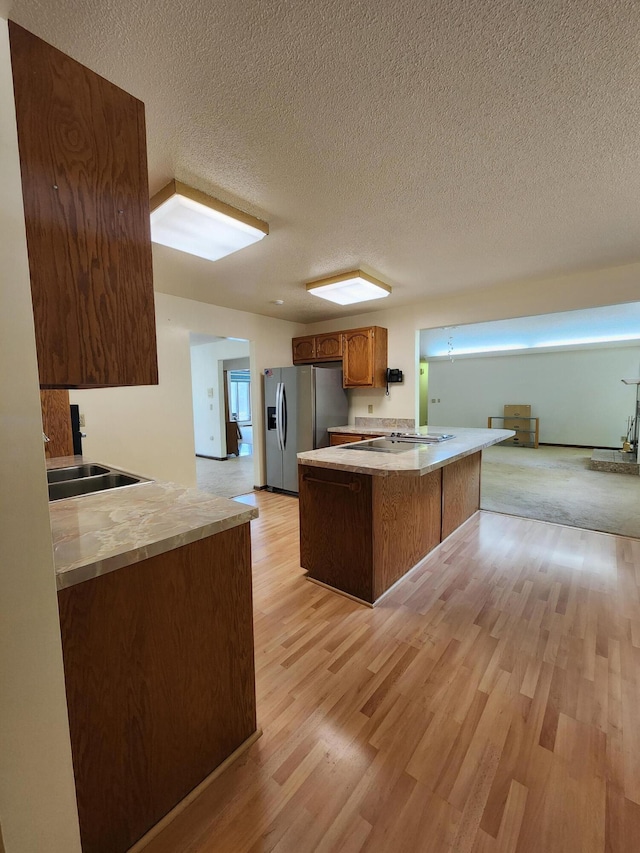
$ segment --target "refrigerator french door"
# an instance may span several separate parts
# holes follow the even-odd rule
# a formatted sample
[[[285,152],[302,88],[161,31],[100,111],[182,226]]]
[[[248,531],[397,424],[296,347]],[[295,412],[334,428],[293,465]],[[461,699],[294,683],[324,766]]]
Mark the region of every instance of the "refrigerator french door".
[[[297,453],[329,446],[328,427],[345,425],[348,420],[348,400],[346,391],[342,388],[342,370],[326,366],[304,365],[300,366],[268,369],[264,372],[266,466],[268,488],[294,493],[298,493]]]

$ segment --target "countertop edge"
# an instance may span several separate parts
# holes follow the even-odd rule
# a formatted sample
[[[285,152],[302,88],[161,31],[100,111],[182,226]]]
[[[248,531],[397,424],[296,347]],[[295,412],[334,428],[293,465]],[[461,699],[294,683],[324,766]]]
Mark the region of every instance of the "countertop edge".
[[[477,429],[478,433],[493,432],[497,435],[474,441],[471,435],[460,436],[460,440],[466,439],[469,443],[467,447],[458,448],[449,455],[445,444],[428,445],[429,449],[434,448],[441,450],[445,456],[422,465],[407,468],[397,467],[397,457],[385,454],[371,454],[377,458],[368,464],[346,460],[340,462],[341,454],[349,453],[347,444],[298,454],[298,465],[305,465],[313,467],[331,468],[348,472],[385,477],[392,476],[415,477],[423,476],[502,441],[514,435],[513,430],[485,430]],[[455,427],[446,427],[443,431],[454,431]],[[331,451],[331,459],[321,457]],[[363,452],[353,451],[365,456]],[[467,433],[472,429],[467,427]]]
[[[126,551],[82,565],[56,571],[56,584],[58,591],[94,578],[176,549],[248,522],[258,517],[258,509],[249,506],[246,511],[226,519],[217,520],[209,524],[170,536],[145,545],[138,546]]]
[[[61,590],[201,540],[249,522],[259,515],[258,508],[245,503],[211,495],[193,488],[160,480],[152,480],[124,488],[52,502],[49,506],[57,590]],[[76,457],[62,457],[48,462],[48,468],[93,461]]]

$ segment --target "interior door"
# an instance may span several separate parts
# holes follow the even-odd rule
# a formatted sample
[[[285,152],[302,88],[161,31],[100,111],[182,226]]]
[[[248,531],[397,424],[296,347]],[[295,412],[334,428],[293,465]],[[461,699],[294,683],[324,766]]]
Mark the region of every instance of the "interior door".
[[[239,452],[238,442],[239,440],[239,429],[236,421],[232,419],[230,415],[229,398],[229,378],[228,371],[224,369],[223,374],[224,396],[225,424],[226,455],[233,454],[238,456]]]

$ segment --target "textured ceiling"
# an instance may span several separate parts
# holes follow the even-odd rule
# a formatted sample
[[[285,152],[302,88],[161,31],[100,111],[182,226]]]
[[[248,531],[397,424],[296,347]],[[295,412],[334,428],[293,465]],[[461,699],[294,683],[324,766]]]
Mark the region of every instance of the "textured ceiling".
[[[636,0],[417,0],[219,0],[13,0],[10,17],[143,100],[146,106],[150,189],[153,194],[174,176],[268,221],[272,232],[264,241],[213,264],[160,247],[153,249],[163,268],[161,289],[221,305],[307,322],[390,307],[497,283],[634,261],[640,258],[640,10]],[[395,290],[389,299],[348,310],[306,294],[303,282],[359,266],[390,283]],[[177,285],[167,287],[170,272]]]

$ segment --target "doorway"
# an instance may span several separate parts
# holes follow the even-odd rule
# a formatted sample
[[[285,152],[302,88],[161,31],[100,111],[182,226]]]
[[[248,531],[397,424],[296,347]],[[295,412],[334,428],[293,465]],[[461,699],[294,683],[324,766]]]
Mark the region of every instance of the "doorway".
[[[481,508],[635,537],[640,534],[631,509],[640,499],[640,478],[629,474],[594,470],[590,462],[595,449],[615,450],[621,448],[635,409],[635,388],[626,383],[638,377],[640,360],[640,302],[620,305],[428,330],[420,332],[420,358],[428,363],[428,384],[425,395],[429,426],[486,428],[490,418],[493,426],[502,426],[505,404],[528,404],[539,425],[539,441],[532,446],[496,445],[483,452]]]
[[[190,344],[194,435],[197,485],[200,490],[222,497],[233,497],[253,491],[254,478],[253,453],[252,390],[249,341],[203,335],[190,335]]]
[[[247,368],[229,368],[228,362],[224,362],[225,416],[227,444],[227,455],[244,456],[251,456],[253,452],[253,435],[251,397],[251,375],[249,365],[249,360],[247,357]]]

